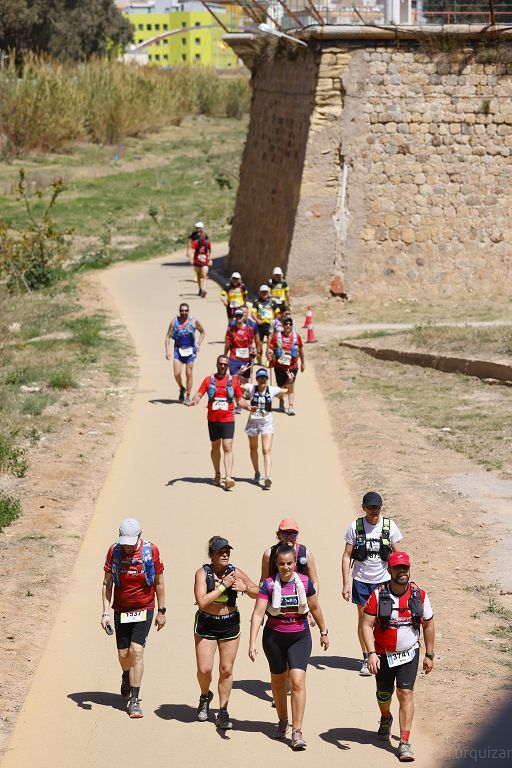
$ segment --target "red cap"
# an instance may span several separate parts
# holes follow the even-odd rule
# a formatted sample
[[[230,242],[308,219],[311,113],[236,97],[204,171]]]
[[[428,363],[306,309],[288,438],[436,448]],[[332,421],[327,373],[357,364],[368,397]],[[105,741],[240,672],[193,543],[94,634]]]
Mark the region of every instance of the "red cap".
[[[397,566],[402,565],[410,567],[410,560],[408,555],[404,552],[392,552],[388,559],[388,565],[394,567],[392,566]]]
[[[281,520],[279,524],[278,529],[282,531],[286,531],[290,530],[297,531],[297,533],[299,529],[298,524],[294,519],[289,518]]]

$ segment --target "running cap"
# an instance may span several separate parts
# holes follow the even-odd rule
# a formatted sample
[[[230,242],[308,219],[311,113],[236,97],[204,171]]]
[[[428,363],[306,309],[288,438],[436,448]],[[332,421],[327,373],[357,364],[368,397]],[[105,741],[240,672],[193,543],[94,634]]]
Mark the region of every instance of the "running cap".
[[[204,225],[202,221],[199,221],[195,223],[195,227],[198,229],[200,229],[204,228]]]
[[[231,276],[231,278],[236,278],[241,279],[241,274],[238,272],[233,272]]]
[[[119,528],[119,537],[116,543],[123,545],[135,545],[137,542],[142,529],[140,524],[135,518],[127,518],[121,521]]]
[[[260,286],[259,291],[260,292],[269,292],[270,290],[269,286],[265,284],[264,284]]]
[[[381,497],[378,493],[374,492],[368,492],[363,496],[362,503],[362,507],[371,506],[377,506],[382,507],[383,502]]]
[[[244,316],[244,312],[243,309],[238,308],[240,309],[236,309],[234,313],[234,317],[242,317]]]
[[[285,518],[279,523],[278,530],[283,531],[293,530],[298,532],[299,528],[298,524],[295,520],[290,518]]]
[[[388,559],[388,566],[399,566],[401,565],[410,567],[410,559],[408,555],[404,552],[395,551],[391,553]]]
[[[213,554],[213,552],[217,552],[223,549],[227,548],[231,550],[234,548],[229,544],[227,539],[222,538],[218,538],[211,546],[210,550]]]
[[[256,378],[263,377],[269,378],[269,375],[267,369],[263,368],[262,368],[257,371],[255,376]]]
[[[275,267],[273,270],[273,274],[278,274],[283,275],[283,271],[282,268],[278,267]]]

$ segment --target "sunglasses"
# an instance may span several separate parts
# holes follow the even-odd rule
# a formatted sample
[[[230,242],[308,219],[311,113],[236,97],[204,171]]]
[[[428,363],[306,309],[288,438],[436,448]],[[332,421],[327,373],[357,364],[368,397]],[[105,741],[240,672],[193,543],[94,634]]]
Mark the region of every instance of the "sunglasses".
[[[298,531],[288,531],[282,530],[279,532],[283,535],[287,536],[294,537],[298,536]]]

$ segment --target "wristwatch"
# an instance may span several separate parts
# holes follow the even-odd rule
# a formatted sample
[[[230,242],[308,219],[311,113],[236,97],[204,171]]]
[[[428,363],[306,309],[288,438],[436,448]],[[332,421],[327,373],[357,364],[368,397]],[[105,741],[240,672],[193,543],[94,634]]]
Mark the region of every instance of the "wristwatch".
[[[161,614],[165,615],[166,611],[166,608],[164,607],[162,608],[158,608],[157,612]]]
[[[328,630],[326,627],[325,629],[320,631],[320,636],[328,636]]]
[[[425,657],[426,657],[433,661],[435,657],[435,654],[433,653],[425,653]]]

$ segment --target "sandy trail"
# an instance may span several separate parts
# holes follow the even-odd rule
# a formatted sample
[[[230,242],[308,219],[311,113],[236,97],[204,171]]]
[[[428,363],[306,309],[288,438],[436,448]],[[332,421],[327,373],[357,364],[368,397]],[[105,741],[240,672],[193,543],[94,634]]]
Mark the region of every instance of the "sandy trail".
[[[252,472],[244,429],[245,416],[238,417],[235,441],[235,477],[241,480],[230,494],[203,481],[212,477],[204,402],[194,410],[174,403],[176,392],[170,364],[165,363],[163,341],[167,324],[183,298],[207,330],[207,340],[196,364],[195,384],[212,371],[225,331],[225,315],[213,283],[207,300],[198,300],[189,268],[177,253],[170,258],[136,265],[121,265],[100,275],[135,342],[141,373],[132,411],[64,596],[56,596],[55,624],[1,767],[107,766],[123,759],[155,759],[183,767],[202,765],[206,759],[240,761],[251,767],[278,760],[281,765],[332,765],[395,766],[398,762],[393,751],[374,739],[378,719],[373,680],[358,677],[359,652],[355,632],[355,609],[341,600],[339,566],[345,527],[357,512],[346,487],[321,390],[311,370],[299,377],[296,418],[277,414],[272,491],[265,493],[247,481]],[[198,695],[192,635],[194,570],[206,560],[205,545],[211,534],[227,536],[235,547],[232,559],[257,580],[262,551],[273,542],[277,523],[282,516],[296,516],[301,526],[301,538],[315,554],[321,583],[320,601],[330,630],[331,646],[327,654],[321,650],[317,630],[313,630],[313,656],[307,679],[308,700],[303,731],[309,748],[298,758],[286,744],[270,740],[276,712],[270,706],[269,672],[262,650],[255,665],[247,657],[248,625],[253,603],[247,597],[239,600],[243,630],[230,709],[236,728],[223,737],[211,723],[194,723]],[[114,540],[120,518],[130,515],[140,519],[145,536],[159,545],[166,568],[168,623],[164,631],[149,634],[141,695],[145,718],[132,722],[118,693],[120,678],[113,641],[99,629],[102,567],[107,546]],[[412,735],[418,766],[432,766],[430,743],[416,723]],[[418,694],[429,683],[421,678],[417,683]]]

